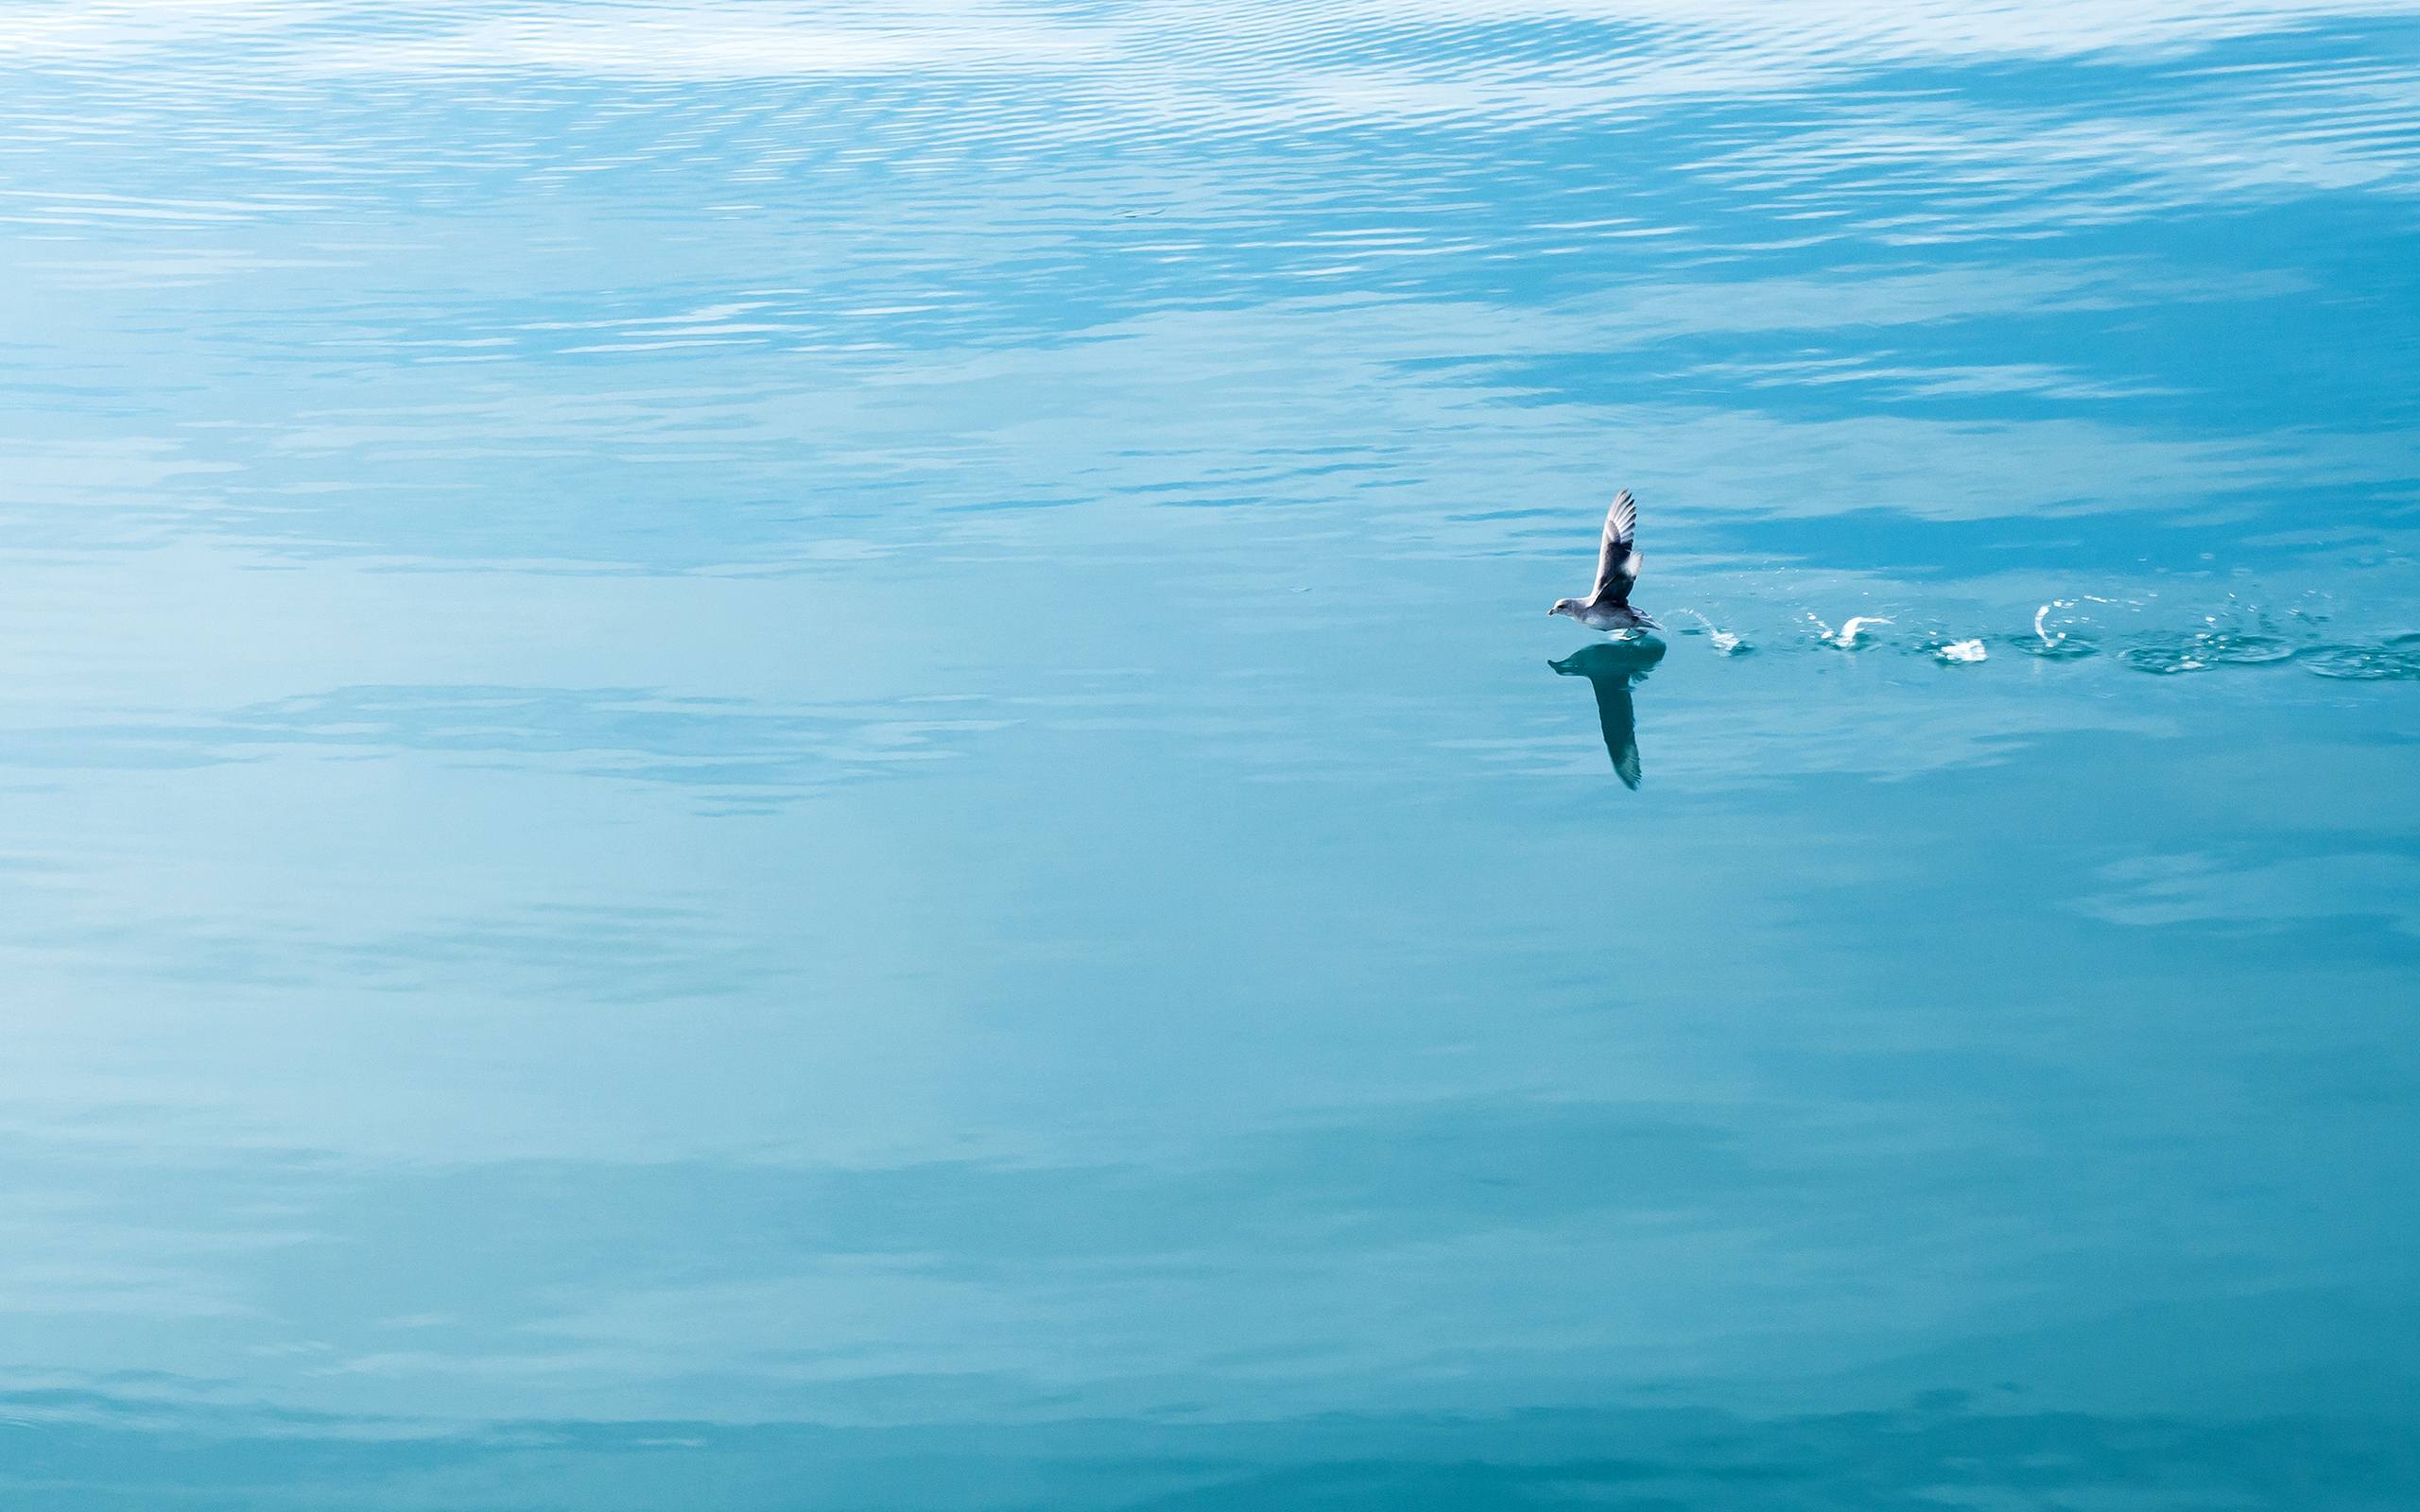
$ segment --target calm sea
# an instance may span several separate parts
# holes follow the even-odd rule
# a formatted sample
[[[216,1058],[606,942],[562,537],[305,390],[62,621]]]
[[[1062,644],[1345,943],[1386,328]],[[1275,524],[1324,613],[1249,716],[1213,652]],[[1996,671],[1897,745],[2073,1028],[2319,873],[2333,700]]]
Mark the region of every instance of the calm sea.
[[[2353,0],[1259,0],[1113,3],[10,0],[0,27],[0,1497],[26,1512],[1259,1512],[1263,1509],[2377,1509],[2420,1495],[2420,5]],[[1589,587],[1599,519],[1617,486],[1636,490],[1653,644],[1610,644],[1545,609]]]

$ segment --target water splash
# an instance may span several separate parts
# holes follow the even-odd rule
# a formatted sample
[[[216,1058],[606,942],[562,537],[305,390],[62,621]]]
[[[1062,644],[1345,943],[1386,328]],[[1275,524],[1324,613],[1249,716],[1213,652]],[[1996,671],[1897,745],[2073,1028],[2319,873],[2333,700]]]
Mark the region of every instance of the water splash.
[[[1684,609],[1681,612],[1696,620],[1703,630],[1683,627],[1682,634],[1705,634],[1717,654],[1728,657],[1748,654],[1754,650],[1753,644],[1735,632],[1720,627],[1701,612],[1693,609]]]
[[[1868,633],[1869,627],[1893,624],[1892,618],[1877,616],[1854,616],[1845,621],[1837,632],[1822,619],[1809,611],[1805,617],[1818,628],[1820,641],[1842,650],[1855,649],[1871,639]]]
[[[2081,602],[2109,603],[2088,594],[2076,598],[2057,598],[2045,603],[2036,610],[2032,623],[2032,639],[2016,639],[2015,647],[2026,654],[2044,660],[2061,661],[2083,659],[2098,654],[2098,643],[2082,627],[2082,620],[2065,623],[2054,628],[2051,622],[2053,614],[2076,609]]]
[[[2293,666],[2334,680],[2374,682],[2420,680],[2420,633],[2390,621],[2368,633],[2327,633],[2336,610],[2325,593],[2242,587],[2192,595],[2173,584],[2123,595],[2075,592],[1994,611],[1979,604],[1944,604],[1938,612],[1901,605],[1891,615],[1858,614],[1837,624],[1788,599],[1770,607],[1783,616],[1778,622],[1760,616],[1753,600],[1735,600],[1721,624],[1694,607],[1672,610],[1670,634],[1703,638],[1720,656],[1737,656],[1756,649],[1854,651],[1890,649],[1940,665],[1973,665],[2013,653],[2053,663],[2104,657],[2121,667],[2152,676],[2171,677],[2226,667]],[[2392,603],[2369,608],[2376,613],[2410,617]]]

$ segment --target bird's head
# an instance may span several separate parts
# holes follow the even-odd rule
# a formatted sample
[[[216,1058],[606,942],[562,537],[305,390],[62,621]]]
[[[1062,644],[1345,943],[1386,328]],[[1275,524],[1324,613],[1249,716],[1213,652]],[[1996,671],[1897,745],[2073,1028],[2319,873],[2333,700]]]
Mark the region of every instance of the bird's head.
[[[1575,615],[1580,606],[1580,601],[1566,597],[1558,599],[1549,610],[1549,615]]]

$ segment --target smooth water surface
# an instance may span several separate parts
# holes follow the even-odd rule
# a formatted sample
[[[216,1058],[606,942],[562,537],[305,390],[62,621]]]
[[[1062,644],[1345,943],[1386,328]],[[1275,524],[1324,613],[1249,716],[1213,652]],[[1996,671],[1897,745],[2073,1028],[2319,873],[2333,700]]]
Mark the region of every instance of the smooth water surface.
[[[30,1509],[399,1509],[2406,1508],[2420,1503],[2420,8],[2350,3],[1352,0],[1100,5],[21,0],[0,10],[1,961],[0,1503]],[[1544,609],[1586,588],[1599,516],[1617,484],[1637,490],[1656,646],[1607,644]]]

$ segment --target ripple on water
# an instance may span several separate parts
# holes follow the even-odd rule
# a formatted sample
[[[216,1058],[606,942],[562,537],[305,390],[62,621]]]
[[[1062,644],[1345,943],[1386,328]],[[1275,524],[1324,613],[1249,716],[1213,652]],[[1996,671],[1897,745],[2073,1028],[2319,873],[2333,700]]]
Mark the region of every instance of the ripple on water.
[[[2219,666],[2269,664],[2293,660],[2298,648],[2282,637],[2259,632],[2212,629],[2183,635],[2158,635],[2148,637],[2119,653],[2121,661],[2136,670],[2159,676],[2172,676]]]
[[[2290,662],[2311,647],[2325,614],[2306,605],[2289,605],[2279,610],[2230,593],[2227,605],[2204,616],[2200,626],[2187,632],[2152,628],[2135,637],[2118,656],[2128,666],[2152,675],[2170,676],[2218,667],[2275,664]]]
[[[2304,651],[2299,660],[2301,666],[2315,675],[2331,679],[2370,681],[2420,680],[2420,632],[2394,635],[2378,644],[2369,645],[2347,644],[2320,645]]]

